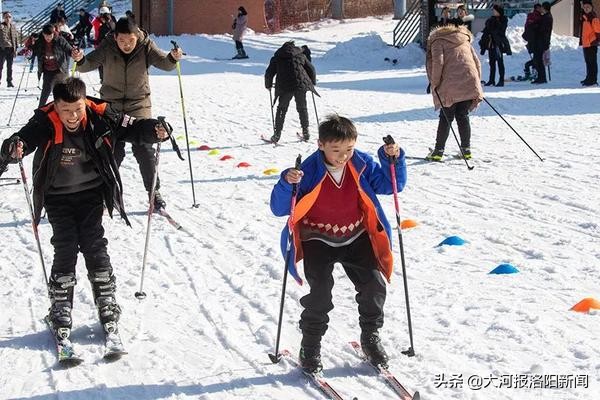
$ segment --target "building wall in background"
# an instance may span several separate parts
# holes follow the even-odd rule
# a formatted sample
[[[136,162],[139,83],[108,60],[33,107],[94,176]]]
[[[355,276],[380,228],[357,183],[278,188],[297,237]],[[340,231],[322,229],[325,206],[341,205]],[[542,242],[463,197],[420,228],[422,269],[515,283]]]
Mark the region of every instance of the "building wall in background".
[[[255,31],[262,32],[276,31],[282,28],[291,27],[301,23],[318,20],[331,17],[332,2],[341,0],[132,0],[132,9],[142,27],[152,33],[160,35],[169,34],[169,3],[173,4],[173,34],[194,33],[202,33],[211,34],[228,33],[232,31],[233,16],[237,15],[238,6],[244,6],[248,12],[249,28]],[[393,2],[389,0],[343,0],[344,17],[349,18],[388,14],[393,13]]]

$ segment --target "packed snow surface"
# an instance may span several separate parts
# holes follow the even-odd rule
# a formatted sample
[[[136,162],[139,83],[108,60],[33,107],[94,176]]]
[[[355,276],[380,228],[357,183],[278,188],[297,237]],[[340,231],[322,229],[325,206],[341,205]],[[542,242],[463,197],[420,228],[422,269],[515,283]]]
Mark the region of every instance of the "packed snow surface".
[[[299,121],[293,104],[288,112],[280,147],[263,143],[259,138],[272,132],[268,93],[262,77],[272,54],[287,39],[310,46],[318,73],[316,105],[320,121],[332,111],[354,119],[359,131],[357,148],[375,154],[385,135],[391,134],[411,157],[424,157],[434,142],[438,118],[426,89],[423,52],[413,45],[400,50],[387,46],[395,21],[388,17],[338,21],[326,20],[274,35],[251,33],[243,40],[250,59],[240,61],[222,60],[235,54],[231,35],[188,35],[154,38],[164,50],[174,38],[187,53],[181,68],[197,208],[193,208],[188,162],[179,160],[168,144],[164,144],[160,163],[161,190],[172,216],[185,227],[179,232],[158,215],[153,218],[144,289],[149,296],[141,302],[132,296],[138,288],[147,217],[147,199],[135,159],[129,151],[121,170],[132,228],[117,219],[105,219],[106,236],[118,283],[118,300],[123,309],[120,328],[130,354],[113,364],[102,361],[102,340],[83,260],[78,265],[79,283],[75,292],[73,340],[86,362],[67,371],[56,367],[52,340],[42,320],[49,306],[23,189],[19,184],[0,186],[0,399],[317,399],[323,396],[287,361],[273,366],[266,355],[275,347],[283,269],[278,237],[286,221],[270,214],[269,195],[280,174],[264,174],[269,169],[280,171],[292,166],[298,153],[306,157],[317,149],[316,118],[310,94],[311,142],[298,142]],[[473,170],[451,157],[459,151],[452,136],[447,140],[447,162],[433,164],[409,157],[407,186],[399,196],[402,219],[415,219],[417,227],[402,231],[416,356],[409,359],[401,353],[409,346],[405,297],[396,230],[393,237],[396,267],[387,296],[382,340],[391,358],[391,369],[409,390],[420,390],[423,399],[533,399],[546,400],[597,399],[600,392],[599,312],[577,313],[569,309],[585,297],[600,298],[599,113],[599,88],[580,89],[585,64],[576,39],[553,35],[551,84],[507,83],[504,88],[486,88],[485,97],[544,159],[542,163],[485,102],[471,115]],[[334,308],[322,349],[326,378],[348,398],[371,399],[395,398],[393,392],[357,359],[347,342],[360,336],[354,289],[341,267],[335,269]],[[0,86],[1,138],[13,133],[31,116],[39,95],[35,74],[24,73],[24,60],[15,62],[14,80],[21,87],[10,127],[6,127],[17,90]],[[154,115],[166,116],[182,147],[186,146],[177,73],[152,70],[151,84]],[[288,279],[281,346],[296,354],[300,345],[299,300],[309,289]],[[523,17],[510,24],[508,34],[515,54],[507,59],[507,76],[520,74],[527,57],[521,37]],[[47,267],[53,256],[50,226],[45,219],[39,229]],[[92,96],[98,96],[99,83],[96,71],[82,75]],[[380,197],[392,226],[396,226],[392,196]],[[515,266],[519,273],[498,275],[489,272],[504,262]],[[436,246],[448,236],[459,236],[467,242],[461,246]],[[218,150],[219,155],[197,150],[202,144]],[[18,177],[18,168],[13,166],[2,177]],[[30,176],[31,157],[24,163]],[[487,80],[487,60],[482,60]]]

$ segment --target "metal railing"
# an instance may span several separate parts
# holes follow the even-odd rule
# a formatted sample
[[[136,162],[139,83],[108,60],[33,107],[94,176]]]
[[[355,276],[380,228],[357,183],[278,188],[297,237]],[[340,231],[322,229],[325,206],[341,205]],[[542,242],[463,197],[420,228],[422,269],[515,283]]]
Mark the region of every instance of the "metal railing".
[[[88,10],[92,9],[97,2],[97,0],[56,0],[54,2],[39,13],[30,20],[21,26],[20,33],[21,43],[29,36],[34,33],[40,31],[42,27],[50,21],[50,14],[59,2],[63,4],[65,13],[67,17],[68,23],[70,25],[74,24],[78,18],[78,10],[81,8]]]
[[[403,47],[412,42],[416,39],[420,31],[422,10],[421,9],[421,0],[412,0],[408,6],[406,11],[397,24],[393,32],[393,45],[397,47]]]

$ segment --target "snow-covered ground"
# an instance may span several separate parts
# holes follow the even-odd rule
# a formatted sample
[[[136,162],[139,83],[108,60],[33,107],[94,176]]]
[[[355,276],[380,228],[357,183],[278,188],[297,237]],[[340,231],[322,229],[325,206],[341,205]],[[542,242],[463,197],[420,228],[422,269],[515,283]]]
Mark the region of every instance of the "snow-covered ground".
[[[153,223],[145,286],[148,298],[140,302],[132,296],[138,288],[146,222],[145,194],[134,157],[129,153],[122,168],[132,229],[117,220],[105,220],[112,260],[118,279],[118,299],[124,310],[120,327],[130,355],[110,364],[100,360],[102,342],[84,265],[81,260],[75,298],[73,339],[87,362],[70,370],[56,369],[51,339],[42,320],[48,304],[22,186],[0,186],[0,372],[0,399],[316,399],[323,397],[289,364],[272,365],[267,356],[275,344],[283,266],[278,244],[285,219],[272,216],[268,204],[270,192],[279,176],[263,174],[266,169],[290,167],[298,153],[306,157],[316,149],[316,138],[308,144],[296,142],[299,123],[294,106],[290,107],[282,139],[284,146],[274,148],[258,139],[272,130],[268,96],[262,78],[271,54],[287,39],[311,46],[318,74],[318,118],[334,111],[353,118],[359,129],[358,148],[375,153],[385,135],[392,134],[410,156],[423,157],[434,142],[437,120],[426,86],[422,52],[413,46],[399,51],[386,45],[395,22],[388,17],[312,23],[306,29],[274,35],[249,34],[244,43],[251,58],[243,61],[216,61],[235,53],[230,36],[189,35],[156,38],[165,50],[175,38],[188,54],[181,67],[198,208],[193,209],[187,162],[179,161],[167,144],[161,158],[161,180],[169,211],[187,230],[177,231],[158,216]],[[408,159],[408,184],[400,197],[402,217],[418,220],[418,227],[403,232],[416,356],[409,359],[400,352],[409,346],[404,292],[396,238],[396,271],[388,291],[383,342],[392,359],[391,368],[407,388],[420,390],[423,399],[557,399],[597,399],[600,392],[599,313],[574,313],[568,309],[585,297],[600,297],[600,217],[597,157],[600,153],[598,101],[600,88],[579,88],[584,72],[583,58],[575,38],[553,37],[552,83],[540,86],[508,82],[504,88],[486,88],[486,97],[545,160],[541,162],[485,103],[472,115],[474,170],[469,171],[460,159],[434,164]],[[366,366],[359,363],[347,342],[359,336],[354,290],[341,268],[337,268],[330,328],[322,342],[326,377],[348,398],[371,399],[395,398],[393,394]],[[154,70],[151,79],[154,114],[167,116],[179,138],[184,134],[177,74]],[[16,131],[32,115],[38,92],[33,74],[25,77],[11,124],[5,127],[17,89],[0,88],[1,137]],[[289,279],[281,345],[295,353],[301,338],[297,325],[301,308],[298,300],[309,290]],[[526,58],[520,38],[521,19],[509,31],[515,54],[507,59],[507,75],[518,75]],[[39,227],[46,263],[52,263],[51,227],[45,222]],[[488,274],[500,263],[512,263],[521,272],[510,275]],[[469,242],[459,247],[436,247],[444,238],[456,234]],[[99,86],[96,72],[82,75],[92,95]],[[536,388],[540,380],[560,379],[565,388]],[[508,378],[525,380],[532,388],[506,388]],[[382,198],[389,219],[394,225],[392,197]],[[203,144],[219,150],[219,155],[193,149]],[[17,84],[24,66],[20,59],[14,68]],[[446,147],[452,155],[458,151],[451,136]],[[315,116],[311,107],[311,132],[316,136]],[[3,177],[19,175],[14,165]],[[384,57],[399,59],[396,66],[384,61]],[[249,162],[250,168],[236,168],[239,162]],[[572,388],[587,379],[588,387]],[[471,389],[479,381],[486,388]],[[234,159],[219,161],[226,154]]]

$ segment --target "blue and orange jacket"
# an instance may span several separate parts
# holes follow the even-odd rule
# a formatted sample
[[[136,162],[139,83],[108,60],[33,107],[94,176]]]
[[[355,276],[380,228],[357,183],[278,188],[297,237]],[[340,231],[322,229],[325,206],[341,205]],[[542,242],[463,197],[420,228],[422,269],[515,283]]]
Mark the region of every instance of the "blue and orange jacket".
[[[364,214],[364,223],[372,245],[378,264],[378,268],[390,283],[393,270],[393,258],[391,248],[391,227],[377,198],[378,194],[392,194],[393,190],[391,178],[390,162],[384,152],[382,146],[378,151],[380,165],[372,157],[366,153],[356,150],[347,166],[359,189],[360,206]],[[303,259],[303,255],[299,232],[299,224],[315,202],[319,194],[323,180],[328,176],[323,153],[318,149],[304,161],[301,166],[304,175],[298,186],[296,207],[290,221],[293,231],[293,242],[290,248],[290,255],[287,267],[289,272],[300,285],[302,281],[296,268],[296,263]],[[270,204],[273,214],[277,216],[290,215],[292,187],[284,178],[287,170],[281,173],[281,178],[272,190]],[[398,191],[402,190],[406,182],[406,171],[405,154],[402,149],[396,165],[396,179]],[[281,235],[281,247],[285,259],[289,233],[287,224]]]

